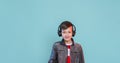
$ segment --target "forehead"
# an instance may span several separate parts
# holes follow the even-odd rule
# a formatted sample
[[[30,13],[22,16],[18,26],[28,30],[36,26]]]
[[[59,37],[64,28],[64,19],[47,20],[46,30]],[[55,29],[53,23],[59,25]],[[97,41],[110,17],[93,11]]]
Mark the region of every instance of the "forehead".
[[[66,29],[62,29],[62,31],[72,31],[72,26],[71,26]]]

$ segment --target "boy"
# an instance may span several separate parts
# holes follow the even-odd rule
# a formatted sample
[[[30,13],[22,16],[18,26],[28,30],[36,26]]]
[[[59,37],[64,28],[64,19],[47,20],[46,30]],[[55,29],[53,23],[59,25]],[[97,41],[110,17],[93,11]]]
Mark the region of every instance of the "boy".
[[[74,37],[76,32],[76,28],[75,27],[72,23],[68,21],[66,21],[62,22],[59,26],[58,31],[58,35],[61,36],[62,36],[62,40],[57,42],[53,45],[52,52],[50,57],[50,61],[49,59],[48,63],[84,63],[84,58],[82,48],[80,44],[74,42],[73,38],[71,37]]]

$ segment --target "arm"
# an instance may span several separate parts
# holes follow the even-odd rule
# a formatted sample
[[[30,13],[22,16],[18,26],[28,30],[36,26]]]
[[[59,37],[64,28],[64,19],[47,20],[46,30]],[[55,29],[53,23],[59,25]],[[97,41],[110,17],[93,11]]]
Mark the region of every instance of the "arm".
[[[85,63],[84,58],[84,56],[83,51],[81,45],[80,47],[80,59],[79,63]]]
[[[49,59],[48,63],[57,63],[57,50],[55,44],[54,44],[52,48],[51,56],[50,57],[50,61]]]

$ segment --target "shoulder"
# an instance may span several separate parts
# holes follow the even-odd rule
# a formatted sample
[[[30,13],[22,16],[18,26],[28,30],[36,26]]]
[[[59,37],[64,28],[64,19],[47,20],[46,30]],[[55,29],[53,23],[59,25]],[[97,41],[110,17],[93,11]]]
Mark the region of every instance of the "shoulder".
[[[75,42],[74,45],[76,47],[80,49],[82,49],[82,48],[81,44]]]
[[[60,45],[61,41],[57,41],[52,45]]]
[[[62,41],[56,41],[53,45],[53,47],[59,46],[61,42]]]

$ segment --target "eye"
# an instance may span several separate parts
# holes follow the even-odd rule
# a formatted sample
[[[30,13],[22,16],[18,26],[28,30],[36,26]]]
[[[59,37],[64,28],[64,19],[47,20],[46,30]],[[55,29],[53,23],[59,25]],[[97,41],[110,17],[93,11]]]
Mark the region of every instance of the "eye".
[[[72,33],[70,30],[68,33]]]
[[[67,32],[63,31],[62,34],[63,32],[63,34]]]

